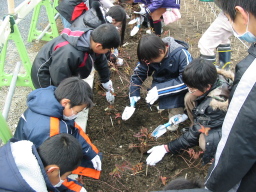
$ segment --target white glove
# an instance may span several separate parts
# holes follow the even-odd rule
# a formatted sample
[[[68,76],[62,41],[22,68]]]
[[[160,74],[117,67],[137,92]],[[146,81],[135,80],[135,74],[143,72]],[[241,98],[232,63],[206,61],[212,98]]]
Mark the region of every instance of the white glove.
[[[134,11],[135,14],[146,15],[146,10],[147,9],[143,8],[138,12]]]
[[[156,86],[155,86],[150,90],[149,90],[146,98],[146,102],[150,104],[151,105],[159,98],[158,91]]]
[[[157,163],[162,160],[162,159],[167,152],[164,146],[165,145],[159,145],[161,146],[156,146],[147,151],[147,153],[151,153],[147,158],[146,160],[147,164],[153,166],[157,164],[155,163]]]
[[[131,106],[135,106],[135,103],[140,100],[141,97],[139,96],[131,96],[130,98],[129,96]]]
[[[106,91],[106,99],[110,104],[114,104],[115,97],[112,93],[112,91],[108,91],[107,93]]]
[[[109,82],[103,83],[102,84],[102,85],[104,88],[105,89],[108,91],[110,91],[114,92],[113,85],[111,80],[107,81]]]
[[[108,82],[104,83],[102,83],[102,86],[105,87],[103,88],[107,90],[106,95],[106,100],[111,104],[113,104],[115,99],[115,96],[113,95],[114,91],[112,82],[110,79]]]
[[[101,167],[102,163],[100,158],[99,155],[97,155],[91,160],[93,165],[93,166],[96,170],[101,171]]]

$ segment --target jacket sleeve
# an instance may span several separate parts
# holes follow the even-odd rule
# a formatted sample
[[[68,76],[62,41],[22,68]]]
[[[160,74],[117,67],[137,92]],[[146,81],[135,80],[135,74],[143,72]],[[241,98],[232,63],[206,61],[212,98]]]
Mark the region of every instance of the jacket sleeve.
[[[23,113],[22,116],[20,118],[17,126],[13,137],[20,140],[28,140],[28,138],[24,131],[26,125],[26,121],[23,119],[25,118]]]
[[[182,79],[182,73],[187,65],[188,65],[191,60],[192,62],[192,58],[190,54],[187,50],[183,49],[182,49],[173,55],[174,63],[177,63],[179,67],[179,76],[168,81],[161,83],[159,83],[155,85],[157,88],[159,97],[172,94],[178,94],[183,91],[188,89],[187,88]]]
[[[133,75],[131,76],[130,95],[131,96],[140,96],[140,92],[141,86],[145,80],[148,76],[151,76],[153,71],[146,65],[144,65],[139,62],[138,63],[136,67],[135,67]]]
[[[182,151],[192,147],[197,146],[199,145],[198,141],[199,139],[199,135],[201,134],[198,130],[201,128],[199,124],[194,124],[193,126],[188,129],[190,130],[186,132],[177,139],[168,143],[168,148],[171,153],[176,154],[182,152]]]
[[[99,74],[100,80],[101,83],[105,83],[109,81],[110,77],[110,72],[107,59],[105,55],[106,54],[98,54],[96,57],[95,64],[94,66],[96,70],[97,70]]]
[[[98,153],[99,152],[96,146],[93,144],[92,143],[89,137],[88,136],[76,122],[75,125],[75,126],[77,130],[76,132],[71,135],[74,135],[76,139],[77,138],[79,142],[82,146],[83,152],[85,157],[90,160],[94,158]]]
[[[82,63],[83,61],[79,58],[84,58],[82,57],[81,57],[76,56],[75,58],[72,50],[67,51],[65,51],[69,49],[65,47],[67,46],[63,46],[66,48],[61,47],[52,52],[52,56],[51,67],[50,65],[49,70],[51,78],[52,81],[55,86],[58,86],[62,80],[72,76],[77,72],[78,65]]]
[[[162,5],[164,1],[165,0],[152,0],[152,3],[148,5],[147,9],[146,7],[148,13],[152,13],[153,12],[162,6]]]

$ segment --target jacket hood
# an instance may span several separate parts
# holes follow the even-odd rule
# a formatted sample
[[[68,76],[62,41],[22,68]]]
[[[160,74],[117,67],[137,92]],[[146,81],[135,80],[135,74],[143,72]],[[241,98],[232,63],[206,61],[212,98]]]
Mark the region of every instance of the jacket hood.
[[[33,191],[42,192],[46,192],[49,190],[55,192],[59,191],[53,187],[48,178],[41,160],[32,142],[24,140],[18,141],[15,139],[11,139],[7,144],[0,148],[0,163],[1,169],[0,173],[1,179],[0,184],[0,188],[8,191],[12,191],[19,192],[17,191],[35,192]]]
[[[69,42],[69,44],[76,48],[77,49],[83,51],[89,51],[90,49],[90,35],[93,29],[88,27],[87,27],[82,30],[81,30],[77,28],[73,28],[69,29],[70,28],[65,28],[62,32],[61,37],[62,35],[62,38]],[[78,43],[78,42],[82,41],[82,43]]]
[[[61,118],[63,117],[63,113],[64,107],[59,103],[55,97],[54,92],[56,88],[57,87],[52,86],[48,86],[50,87],[37,89],[33,91],[28,95],[27,102],[28,108],[32,111],[38,114],[40,114],[46,116]]]
[[[218,78],[214,86],[213,90],[209,92],[208,96],[213,98],[210,103],[209,105],[213,108],[213,110],[219,109],[225,111],[227,111],[228,106],[229,102],[228,100],[230,92],[231,87],[234,79],[234,75],[233,72],[224,70],[225,69],[217,69],[218,77]]]
[[[183,48],[188,49],[188,47],[189,47],[187,43],[183,41],[177,40],[172,37],[166,37],[162,39],[164,43],[167,43],[168,44],[170,53],[172,53],[175,49],[179,48]]]

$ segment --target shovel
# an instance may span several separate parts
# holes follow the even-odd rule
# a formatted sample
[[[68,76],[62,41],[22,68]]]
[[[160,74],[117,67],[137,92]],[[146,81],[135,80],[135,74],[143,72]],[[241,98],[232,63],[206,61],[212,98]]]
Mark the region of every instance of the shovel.
[[[128,120],[133,114],[135,110],[135,103],[137,103],[133,100],[132,99],[130,106],[126,106],[123,112],[122,116],[122,120]]]

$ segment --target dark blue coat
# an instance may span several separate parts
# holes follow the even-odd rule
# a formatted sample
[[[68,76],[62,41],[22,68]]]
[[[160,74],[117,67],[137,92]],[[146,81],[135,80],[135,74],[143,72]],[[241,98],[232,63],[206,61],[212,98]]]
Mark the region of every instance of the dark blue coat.
[[[184,96],[187,92],[187,88],[182,79],[182,73],[185,67],[189,64],[192,59],[191,54],[187,51],[188,45],[184,42],[175,40],[171,37],[167,37],[162,40],[169,45],[167,56],[159,63],[154,63],[148,65],[144,63],[138,63],[131,78],[130,96],[140,96],[140,88],[142,84],[146,78],[152,75],[153,76],[152,87],[156,86],[158,91],[159,99],[158,98],[159,104],[159,109],[168,109],[180,107],[184,107]]]
[[[22,115],[19,120],[18,125],[15,132],[14,137],[20,140],[29,140],[33,142],[37,147],[43,143],[46,139],[50,137],[51,122],[51,118],[57,118],[59,125],[59,133],[67,133],[73,135],[79,142],[82,146],[84,154],[84,156],[81,167],[88,167],[93,168],[91,160],[97,155],[98,151],[94,145],[93,145],[88,137],[79,126],[75,124],[74,120],[63,120],[63,107],[57,100],[54,95],[55,87],[53,86],[48,86],[50,87],[37,89],[31,92],[28,96],[27,102],[28,108]],[[99,175],[97,170],[95,170],[97,173],[97,179]],[[84,170],[87,174],[89,172]]]

